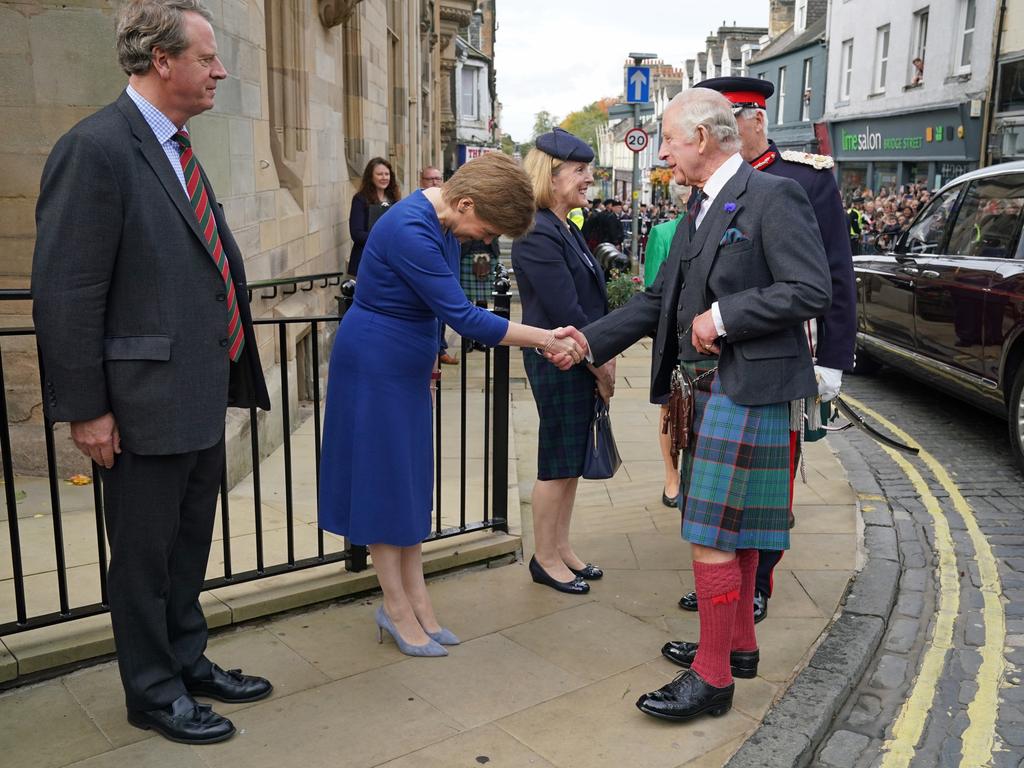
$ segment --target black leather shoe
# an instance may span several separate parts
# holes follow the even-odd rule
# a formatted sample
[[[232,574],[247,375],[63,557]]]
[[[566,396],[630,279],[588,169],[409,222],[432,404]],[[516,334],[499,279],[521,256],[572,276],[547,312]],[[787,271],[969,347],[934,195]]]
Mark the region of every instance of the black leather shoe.
[[[730,652],[730,667],[733,677],[749,679],[757,676],[757,668],[759,660],[759,651],[755,650],[750,652],[736,651]],[[662,655],[669,660],[682,667],[689,668],[695,659],[699,644],[685,641],[671,641],[662,647]]]
[[[754,623],[758,623],[768,616],[768,597],[764,592],[757,591],[755,594],[753,603]]]
[[[228,703],[241,703],[257,701],[269,696],[273,689],[272,684],[265,678],[243,674],[238,668],[226,671],[212,663],[211,675],[205,679],[184,678],[186,688],[191,695],[205,697]]]
[[[678,604],[681,609],[693,612],[698,611],[698,603],[697,596],[695,591],[691,591],[680,598]]]
[[[560,582],[551,577],[539,564],[534,555],[529,564],[529,568],[533,581],[539,584],[545,585],[562,592],[573,594],[585,594],[589,592],[590,588],[589,584],[580,576],[576,576],[572,581],[564,582]]]
[[[584,579],[594,580],[598,580],[602,578],[604,574],[602,569],[588,562],[582,569],[575,569],[570,567],[570,569],[575,575]]]
[[[656,691],[642,695],[636,702],[636,706],[644,713],[660,718],[679,722],[689,720],[705,713],[716,717],[726,714],[732,706],[735,683],[723,688],[712,687],[690,668],[682,672],[672,681]]]
[[[227,739],[234,735],[235,729],[231,721],[213,711],[210,706],[197,703],[190,694],[184,694],[165,708],[147,711],[131,710],[127,712],[128,722],[135,727],[145,730],[153,730],[169,740],[180,743],[197,745],[218,743]]]
[[[663,491],[662,500],[662,504],[667,507],[673,508],[677,508],[679,499],[678,492],[676,496],[670,497]]]

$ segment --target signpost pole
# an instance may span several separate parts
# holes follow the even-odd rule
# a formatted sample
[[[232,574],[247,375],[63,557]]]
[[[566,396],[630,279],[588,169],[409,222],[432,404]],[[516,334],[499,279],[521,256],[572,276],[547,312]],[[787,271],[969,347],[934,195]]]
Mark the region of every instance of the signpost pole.
[[[640,267],[639,262],[638,237],[639,221],[640,174],[639,152],[633,152],[632,185],[632,209],[631,256],[635,274],[639,274]],[[639,128],[641,124],[640,103],[633,103],[633,128]]]
[[[625,88],[627,104],[632,104],[633,130],[641,129],[642,107],[650,101],[651,79],[651,69],[642,67],[643,61],[655,59],[657,54],[630,52],[629,57],[633,62],[633,67],[627,67]],[[646,145],[646,140],[640,150],[634,149],[632,175],[631,208],[632,225],[631,230],[631,257],[635,270],[639,273],[639,235],[640,169],[639,154]]]

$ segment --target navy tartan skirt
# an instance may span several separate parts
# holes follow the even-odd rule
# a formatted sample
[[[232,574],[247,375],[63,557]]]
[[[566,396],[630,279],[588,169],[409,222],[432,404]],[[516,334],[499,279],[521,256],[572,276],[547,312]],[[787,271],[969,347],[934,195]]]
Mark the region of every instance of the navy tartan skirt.
[[[567,371],[561,371],[532,349],[523,349],[524,364],[539,415],[537,478],[543,480],[580,477],[582,473],[590,424],[593,416],[596,393],[596,380],[585,364],[580,364]]]

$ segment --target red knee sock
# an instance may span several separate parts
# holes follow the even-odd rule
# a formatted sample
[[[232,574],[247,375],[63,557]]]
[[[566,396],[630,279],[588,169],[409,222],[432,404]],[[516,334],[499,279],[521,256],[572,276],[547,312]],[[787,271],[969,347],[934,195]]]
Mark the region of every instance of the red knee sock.
[[[753,617],[753,605],[759,556],[758,550],[752,549],[736,550],[738,566],[741,576],[741,583],[735,623],[732,638],[731,649],[738,651],[752,651],[758,648]]]
[[[736,559],[727,562],[713,564],[693,562],[695,584],[698,597],[698,609],[700,621],[699,648],[692,666],[693,670],[710,685],[721,688],[733,683],[729,660],[742,576]]]

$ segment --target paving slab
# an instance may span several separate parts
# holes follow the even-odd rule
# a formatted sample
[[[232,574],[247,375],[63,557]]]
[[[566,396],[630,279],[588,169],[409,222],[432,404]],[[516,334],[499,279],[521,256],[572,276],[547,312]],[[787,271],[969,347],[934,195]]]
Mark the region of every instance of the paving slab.
[[[461,733],[448,739],[383,764],[378,768],[479,768],[482,764],[491,768],[554,768],[553,764],[534,752],[496,725],[488,724]]]
[[[284,766],[302,766],[306,768],[336,768],[343,761],[346,766],[374,766],[442,740],[459,732],[462,726],[423,699],[382,668],[288,696],[271,698],[237,713],[231,718],[240,732],[235,738],[221,744],[204,747],[202,757],[208,768],[280,768]],[[443,664],[449,659],[428,659],[421,663]]]
[[[0,731],[0,754],[5,765],[22,768],[54,768],[108,751],[112,746],[79,705],[59,679],[0,694],[0,709],[3,713]]]
[[[754,728],[756,721],[736,709],[719,718],[705,718],[689,727],[648,717],[635,708],[635,701],[643,693],[658,688],[666,682],[665,674],[653,666],[642,665],[499,721],[500,726],[528,747],[561,768],[621,768],[625,766],[643,766],[647,768],[675,768],[731,741]],[[577,733],[583,738],[569,738]]]

